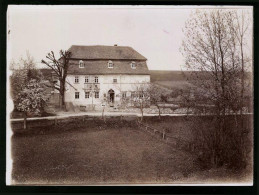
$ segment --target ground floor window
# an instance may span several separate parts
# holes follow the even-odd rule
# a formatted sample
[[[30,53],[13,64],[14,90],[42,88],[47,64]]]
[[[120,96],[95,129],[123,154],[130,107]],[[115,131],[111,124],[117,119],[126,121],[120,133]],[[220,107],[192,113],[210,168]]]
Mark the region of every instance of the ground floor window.
[[[135,98],[136,97],[136,93],[135,92],[131,92],[131,98]]]
[[[122,92],[122,98],[124,98],[125,100],[126,96],[126,92]]]
[[[89,98],[90,97],[90,93],[89,92],[85,92],[85,98]]]
[[[95,98],[99,98],[99,92],[95,92]]]
[[[79,92],[75,92],[75,99],[79,99]]]

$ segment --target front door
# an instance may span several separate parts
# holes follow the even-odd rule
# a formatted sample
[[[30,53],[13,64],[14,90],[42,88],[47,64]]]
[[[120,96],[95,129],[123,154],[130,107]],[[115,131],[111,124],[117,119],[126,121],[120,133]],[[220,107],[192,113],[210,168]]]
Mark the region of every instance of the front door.
[[[108,92],[109,96],[109,103],[110,107],[113,107],[114,105],[114,100],[115,94],[113,90],[111,88]]]

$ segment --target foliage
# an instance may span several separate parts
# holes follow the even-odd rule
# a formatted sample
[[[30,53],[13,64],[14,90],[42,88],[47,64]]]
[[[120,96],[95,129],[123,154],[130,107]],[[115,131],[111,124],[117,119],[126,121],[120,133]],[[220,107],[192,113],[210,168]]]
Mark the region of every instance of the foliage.
[[[44,106],[48,98],[48,96],[45,92],[45,90],[42,83],[34,79],[31,79],[29,82],[24,85],[23,84],[23,89],[18,93],[15,99],[15,102],[17,102],[16,108],[20,111],[24,112],[27,115],[32,113],[36,114],[40,114],[41,112],[44,108]]]
[[[27,51],[27,55],[26,58],[21,58],[18,62],[12,61],[10,66],[12,71],[12,75],[10,77],[10,81],[11,89],[10,87],[11,97],[12,97],[14,102],[15,108],[17,108],[19,98],[17,98],[18,95],[24,88],[32,79],[38,82],[45,82],[42,75],[41,71],[36,68],[36,64],[35,61]]]

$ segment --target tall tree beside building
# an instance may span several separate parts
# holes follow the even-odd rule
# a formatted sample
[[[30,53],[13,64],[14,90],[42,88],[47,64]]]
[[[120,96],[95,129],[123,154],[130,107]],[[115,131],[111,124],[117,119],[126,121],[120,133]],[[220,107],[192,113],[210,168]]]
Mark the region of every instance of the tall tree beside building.
[[[53,70],[54,75],[58,78],[59,82],[57,83],[53,83],[54,88],[58,90],[61,98],[60,106],[65,109],[65,88],[67,73],[69,65],[70,55],[71,57],[71,52],[62,50],[61,49],[59,53],[60,55],[59,59],[58,57],[57,59],[53,51],[47,54],[46,59],[47,57],[47,61],[43,60],[41,62]]]

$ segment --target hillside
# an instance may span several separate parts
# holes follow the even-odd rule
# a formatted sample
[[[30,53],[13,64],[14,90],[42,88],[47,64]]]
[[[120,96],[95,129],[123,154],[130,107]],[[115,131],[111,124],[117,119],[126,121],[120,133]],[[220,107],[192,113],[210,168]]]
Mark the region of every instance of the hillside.
[[[170,71],[154,70],[150,70],[149,73],[150,71],[151,78],[151,82],[160,81],[186,81],[187,75],[191,73],[187,72],[177,71]]]

